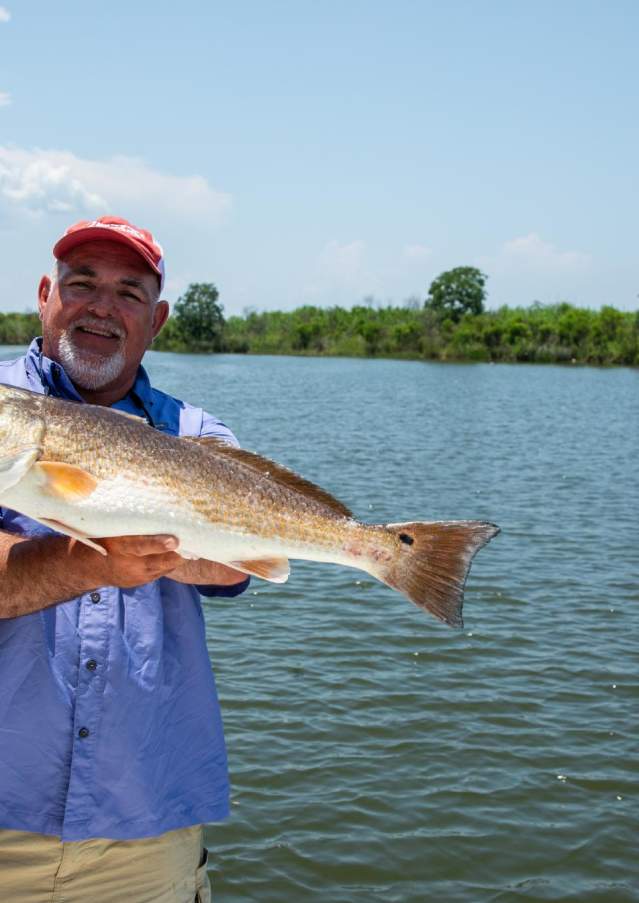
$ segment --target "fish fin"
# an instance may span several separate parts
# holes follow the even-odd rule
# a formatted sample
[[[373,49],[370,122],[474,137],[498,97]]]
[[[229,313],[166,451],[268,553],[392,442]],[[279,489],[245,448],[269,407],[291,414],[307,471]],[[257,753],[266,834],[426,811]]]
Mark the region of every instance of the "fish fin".
[[[352,518],[353,514],[345,505],[325,490],[300,476],[293,471],[273,461],[255,453],[232,446],[217,437],[182,437],[187,441],[195,443],[200,447],[229,457],[250,468],[256,472],[321,504],[335,516]]]
[[[37,459],[41,451],[41,447],[29,446],[14,454],[0,458],[0,495],[13,487],[21,480]]]
[[[397,554],[384,573],[378,571],[375,575],[388,585],[403,593],[418,606],[429,611],[438,618],[451,626],[463,627],[462,612],[464,587],[473,557],[487,542],[501,531],[493,523],[474,521],[453,521],[449,522],[424,522],[389,524],[384,527],[397,535],[398,545]]]
[[[107,556],[107,550],[92,540],[85,534],[57,520],[48,518],[34,518],[34,519],[56,531],[67,535],[83,543],[89,547],[97,551],[104,556]]]
[[[141,424],[148,426],[149,424],[145,417],[133,414],[113,407],[109,407],[108,410],[123,417],[127,418],[133,421],[136,421]]]
[[[287,581],[290,571],[289,562],[287,558],[277,558],[265,558],[250,560],[235,561],[229,562],[229,566],[249,574],[256,576],[274,583],[283,583]]]
[[[79,467],[61,462],[45,461],[40,461],[34,465],[34,470],[42,483],[44,492],[70,502],[80,500],[89,496],[94,491],[98,484],[97,479],[85,470]]]

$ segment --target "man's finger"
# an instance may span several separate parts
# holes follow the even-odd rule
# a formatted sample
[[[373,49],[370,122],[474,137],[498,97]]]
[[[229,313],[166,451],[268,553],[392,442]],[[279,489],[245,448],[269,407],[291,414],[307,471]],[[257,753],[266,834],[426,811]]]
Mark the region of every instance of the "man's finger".
[[[146,536],[140,535],[103,538],[100,541],[107,551],[111,553],[140,556],[159,554],[175,551],[180,543],[175,536],[167,534],[159,534]]]
[[[153,554],[144,556],[144,565],[149,573],[156,573],[159,575],[165,574],[183,565],[183,560],[177,553],[171,552],[167,552],[159,554]]]

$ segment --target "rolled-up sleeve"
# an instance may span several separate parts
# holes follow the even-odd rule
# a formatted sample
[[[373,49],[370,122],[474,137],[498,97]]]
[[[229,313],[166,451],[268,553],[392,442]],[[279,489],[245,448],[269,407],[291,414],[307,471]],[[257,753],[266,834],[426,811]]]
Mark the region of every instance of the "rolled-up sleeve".
[[[200,438],[205,438],[209,437],[218,438],[230,445],[239,448],[239,443],[237,439],[230,429],[221,421],[206,412],[203,412],[202,423]]]

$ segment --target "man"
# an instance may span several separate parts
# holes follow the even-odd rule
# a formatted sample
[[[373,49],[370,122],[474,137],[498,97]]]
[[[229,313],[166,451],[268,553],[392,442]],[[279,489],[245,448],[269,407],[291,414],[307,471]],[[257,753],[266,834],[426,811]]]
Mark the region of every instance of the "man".
[[[217,563],[181,559],[174,536],[125,536],[101,540],[107,556],[14,512],[0,508],[0,900],[10,903],[79,903],[91,899],[104,903],[189,903],[210,900],[201,824],[227,816],[228,780],[220,712],[205,642],[204,625],[198,594],[234,596],[247,587],[246,575]],[[146,418],[153,427],[175,435],[212,435],[236,442],[229,430],[211,415],[152,388],[140,360],[168,317],[168,303],[160,298],[164,279],[163,251],[150,233],[114,216],[71,226],[53,249],[56,265],[52,275],[41,277],[38,294],[43,334],[21,359],[0,364],[0,382],[84,403],[108,405]]]

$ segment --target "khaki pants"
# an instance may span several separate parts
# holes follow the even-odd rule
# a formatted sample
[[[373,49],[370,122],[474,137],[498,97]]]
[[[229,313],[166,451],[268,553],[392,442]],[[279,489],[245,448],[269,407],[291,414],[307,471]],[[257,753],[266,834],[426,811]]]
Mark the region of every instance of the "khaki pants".
[[[210,903],[211,896],[206,863],[203,859],[202,827],[196,826],[165,833],[157,837],[128,841],[101,839],[62,843],[59,837],[11,830],[0,829],[0,903]]]

